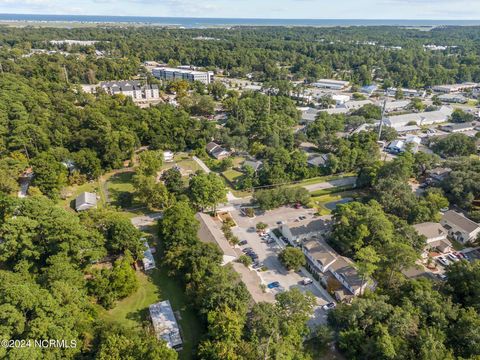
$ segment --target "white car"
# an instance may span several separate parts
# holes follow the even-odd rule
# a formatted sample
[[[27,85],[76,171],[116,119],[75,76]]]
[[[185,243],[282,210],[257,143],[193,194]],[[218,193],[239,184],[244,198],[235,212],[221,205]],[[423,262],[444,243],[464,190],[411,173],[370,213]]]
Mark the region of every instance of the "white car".
[[[459,258],[452,253],[450,253],[447,255],[448,259],[450,259],[452,261],[459,261]]]
[[[450,262],[446,259],[442,257],[439,257],[436,259],[441,265],[446,266],[450,265]]]
[[[328,303],[322,306],[322,309],[326,311],[330,310],[335,309],[336,305],[334,302],[329,302],[331,303]]]
[[[313,283],[313,280],[309,278],[304,278],[301,282],[301,284],[305,286]]]

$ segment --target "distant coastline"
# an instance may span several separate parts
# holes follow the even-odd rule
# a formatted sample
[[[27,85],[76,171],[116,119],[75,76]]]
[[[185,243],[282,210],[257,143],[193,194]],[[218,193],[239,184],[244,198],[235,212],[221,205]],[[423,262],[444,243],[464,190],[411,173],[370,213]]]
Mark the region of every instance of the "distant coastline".
[[[237,26],[306,26],[323,27],[346,26],[394,26],[417,27],[456,26],[480,26],[480,20],[428,20],[374,19],[261,19],[253,18],[247,19],[237,18],[200,18],[178,17],[155,17],[131,16],[55,15],[18,14],[0,14],[0,23],[9,23],[13,25],[20,23],[27,27],[29,23],[33,24],[44,23],[48,24],[63,23],[90,24],[122,24],[136,26],[143,25],[194,28],[228,27]]]

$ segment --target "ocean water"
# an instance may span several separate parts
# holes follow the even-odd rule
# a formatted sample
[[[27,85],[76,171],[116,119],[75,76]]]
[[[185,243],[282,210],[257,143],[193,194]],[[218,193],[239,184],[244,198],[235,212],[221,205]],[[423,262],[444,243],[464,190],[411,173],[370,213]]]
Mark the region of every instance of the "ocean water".
[[[439,26],[443,25],[452,26],[465,26],[480,25],[480,20],[407,20],[377,19],[373,20],[369,19],[266,19],[252,18],[248,19],[244,18],[200,18],[176,17],[152,17],[130,16],[112,16],[48,15],[16,14],[0,14],[0,21],[65,22],[109,23],[126,23],[151,25],[174,26],[189,28],[220,27],[237,26],[315,26],[319,27],[332,26]]]

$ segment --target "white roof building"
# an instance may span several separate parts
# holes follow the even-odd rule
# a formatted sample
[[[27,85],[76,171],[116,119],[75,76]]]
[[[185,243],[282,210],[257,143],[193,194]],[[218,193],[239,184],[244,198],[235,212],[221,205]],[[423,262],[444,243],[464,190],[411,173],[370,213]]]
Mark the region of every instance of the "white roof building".
[[[144,252],[144,257],[142,260],[144,266],[144,270],[147,271],[154,269],[156,266],[155,259],[154,259],[152,251],[147,241],[145,241],[144,244],[147,249]]]
[[[449,209],[443,216],[441,220],[441,225],[447,230],[449,235],[456,240],[464,244],[466,243],[475,241],[475,240],[480,232],[480,225],[469,219],[462,214]]]
[[[209,71],[205,72],[192,69],[187,66],[183,66],[176,68],[164,67],[160,67],[152,69],[152,75],[158,79],[167,80],[176,80],[176,79],[189,81],[191,82],[195,81],[199,81],[205,84],[210,84],[213,80],[214,76],[213,72]]]
[[[344,108],[348,111],[356,110],[361,108],[366,105],[371,105],[374,103],[370,100],[351,100],[353,101],[348,101],[338,107],[343,108]]]
[[[438,85],[431,88],[436,92],[446,93],[448,94],[462,91],[475,88],[479,85],[478,84],[471,82],[465,82],[467,83],[457,84]]]
[[[97,206],[97,201],[96,194],[94,193],[86,192],[82,192],[75,200],[75,210],[78,211],[84,211],[89,209],[94,208]]]
[[[165,162],[172,162],[174,159],[174,153],[170,151],[164,151],[163,153],[163,157]]]
[[[384,124],[391,127],[395,128],[395,129],[407,126],[408,125],[415,125],[420,126],[425,125],[429,125],[447,122],[450,116],[453,112],[453,108],[446,106],[442,106],[439,110],[435,111],[418,113],[414,113],[392,116],[386,118]]]
[[[175,317],[172,307],[168,299],[151,305],[149,307],[150,315],[157,339],[166,341],[168,347],[181,351],[183,342],[180,333],[180,329]]]
[[[404,109],[408,106],[409,106],[411,102],[408,100],[397,100],[399,101],[394,101],[386,102],[385,105],[385,110],[387,113],[397,111]]]
[[[320,88],[325,88],[337,90],[341,90],[344,89],[349,86],[350,83],[347,81],[338,80],[330,79],[321,79],[311,85]]]

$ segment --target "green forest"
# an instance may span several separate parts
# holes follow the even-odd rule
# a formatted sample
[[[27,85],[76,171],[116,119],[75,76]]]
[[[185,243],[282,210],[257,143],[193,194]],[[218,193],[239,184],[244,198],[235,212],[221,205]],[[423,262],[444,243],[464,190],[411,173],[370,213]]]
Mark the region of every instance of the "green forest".
[[[130,221],[133,198],[149,211],[163,212],[153,232],[162,269],[181,286],[203,329],[191,358],[210,360],[321,360],[333,343],[346,359],[452,360],[480,359],[480,262],[458,262],[448,268],[446,282],[406,278],[402,272],[416,263],[426,242],[411,226],[424,222],[438,222],[440,208],[457,205],[479,223],[480,209],[473,202],[480,197],[480,167],[475,140],[459,133],[436,140],[431,154],[407,151],[388,163],[382,160],[377,140],[394,140],[396,133],[379,138],[375,131],[364,131],[344,138],[337,135],[364,123],[372,123],[382,117],[379,106],[366,106],[349,115],[320,114],[303,132],[297,130],[301,117],[296,102],[288,96],[293,80],[311,82],[320,78],[336,77],[351,81],[356,88],[380,80],[384,87],[428,88],[435,84],[480,81],[480,27],[439,27],[429,31],[392,27],[356,27],[334,28],[233,27],[229,29],[111,28],[0,28],[0,339],[75,339],[78,345],[73,348],[0,348],[0,359],[122,359],[173,360],[181,357],[156,337],[147,325],[139,330],[105,320],[101,315],[137,291],[140,285],[133,265],[143,258],[145,235]],[[237,272],[222,263],[222,253],[216,245],[199,241],[196,211],[215,210],[227,197],[227,189],[221,177],[196,170],[186,176],[174,167],[164,171],[160,180],[155,177],[164,164],[160,156],[166,150],[198,156],[214,170],[231,169],[233,160],[211,160],[204,148],[212,139],[237,152],[263,159],[262,169],[246,168],[235,190],[269,189],[253,192],[253,202],[265,211],[286,204],[308,204],[311,196],[303,187],[276,187],[334,174],[355,174],[362,196],[333,210],[332,230],[328,242],[336,251],[355,260],[362,276],[375,278],[378,287],[329,312],[327,323],[312,331],[306,326],[316,299],[295,289],[278,294],[274,303],[254,302]],[[229,90],[219,83],[158,82],[142,64],[146,61],[199,66],[226,77],[251,78],[279,89],[275,94]],[[124,192],[114,204],[81,213],[62,205],[67,187],[90,185],[109,173],[124,168],[132,171],[132,193]],[[129,96],[85,93],[80,85],[133,77],[159,85],[162,95],[176,96],[178,105],[165,102],[141,109]],[[416,197],[408,181],[421,178],[440,162],[452,170],[450,177]],[[311,168],[299,144],[308,140],[329,156],[325,168]],[[54,45],[48,41],[61,39],[98,40],[94,46]],[[299,269],[298,252],[288,250],[281,255],[292,270]],[[26,197],[18,197],[21,179],[28,173],[34,174]],[[434,43],[450,47],[442,52],[427,51],[422,46]],[[211,121],[219,107],[227,118],[223,121]],[[57,51],[51,54],[31,53],[33,48]],[[197,40],[207,36],[218,40]]]

